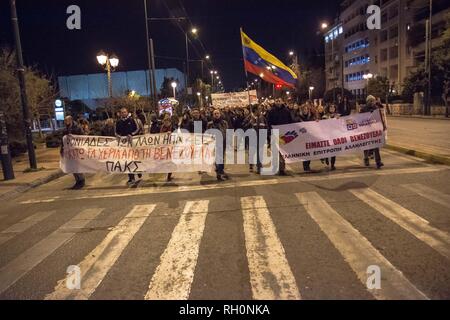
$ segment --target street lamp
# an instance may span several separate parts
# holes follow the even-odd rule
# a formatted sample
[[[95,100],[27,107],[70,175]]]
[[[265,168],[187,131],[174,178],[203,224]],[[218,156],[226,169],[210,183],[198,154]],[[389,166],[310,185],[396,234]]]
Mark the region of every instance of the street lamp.
[[[119,59],[114,53],[110,56],[107,55],[104,51],[100,51],[97,55],[96,57],[99,64],[103,66],[107,72],[108,84],[108,88],[109,98],[113,97],[112,96],[112,87],[111,72],[113,72],[115,68],[119,65]]]
[[[309,100],[313,99],[312,98],[312,96],[313,90],[316,89],[312,86],[310,86],[309,89]]]
[[[171,85],[173,89],[173,96],[175,100],[176,98],[176,90],[177,84],[174,80],[171,84]]]
[[[289,55],[292,56],[294,55],[294,51],[290,50],[292,51],[289,51]]]
[[[373,74],[371,73],[367,73],[369,74],[364,74],[363,77],[364,80],[367,80],[367,94],[368,96],[369,83],[370,79],[374,78],[373,77]]]
[[[188,32],[185,32],[186,51],[186,91],[189,86],[188,81],[189,83],[189,55],[188,36]],[[194,27],[190,31],[193,35],[197,35],[198,31],[198,29]]]
[[[210,59],[210,55],[206,55],[205,58],[205,59],[209,60]]]
[[[321,29],[324,30],[328,28],[328,23],[324,22],[322,22],[321,25]]]

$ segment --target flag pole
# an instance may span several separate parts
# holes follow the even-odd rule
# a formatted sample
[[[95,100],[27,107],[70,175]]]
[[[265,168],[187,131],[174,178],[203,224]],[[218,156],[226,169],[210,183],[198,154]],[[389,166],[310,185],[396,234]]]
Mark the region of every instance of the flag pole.
[[[259,140],[260,123],[259,114],[260,110],[259,109],[259,104],[257,107],[256,119],[257,143],[256,153],[257,151],[257,173],[260,174],[261,170],[261,166],[259,150],[259,144],[260,138]],[[249,105],[251,114],[255,117],[251,103],[249,88],[248,75],[247,70],[245,66],[245,56],[243,36],[243,31],[241,26],[240,29],[241,41],[243,57],[244,69],[245,72],[248,97]],[[250,163],[250,158],[249,161]]]

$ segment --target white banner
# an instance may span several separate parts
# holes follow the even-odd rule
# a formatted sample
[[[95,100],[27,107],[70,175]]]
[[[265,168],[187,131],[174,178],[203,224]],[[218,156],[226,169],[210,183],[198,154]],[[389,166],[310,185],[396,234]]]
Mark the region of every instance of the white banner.
[[[213,135],[184,133],[179,132],[136,136],[129,140],[128,138],[118,139],[114,137],[86,136],[71,135],[63,137],[63,152],[60,163],[60,167],[64,173],[97,173],[101,172],[112,173],[157,173],[210,171],[214,170],[215,154],[215,139]]]
[[[382,119],[381,113],[377,110],[372,113],[362,113],[338,118],[309,122],[303,122],[273,127],[279,129],[280,139],[279,146],[281,154],[287,163],[293,163],[308,160],[327,158],[346,153],[377,148],[384,146],[386,137],[385,126]]]
[[[246,107],[249,103],[249,94],[250,96],[250,100],[251,104],[259,103],[258,102],[256,90],[251,90],[248,92],[246,91],[242,92],[220,93],[215,93],[211,94],[213,106],[219,108],[223,108],[227,106],[230,107],[234,106],[241,107]]]

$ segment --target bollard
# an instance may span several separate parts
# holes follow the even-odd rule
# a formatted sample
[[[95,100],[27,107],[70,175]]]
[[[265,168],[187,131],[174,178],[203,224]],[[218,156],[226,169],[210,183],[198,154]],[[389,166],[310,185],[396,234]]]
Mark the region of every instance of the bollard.
[[[6,126],[6,121],[4,112],[0,112],[0,151],[2,168],[4,180],[11,180],[15,178],[11,159],[11,155],[9,151],[8,136]]]

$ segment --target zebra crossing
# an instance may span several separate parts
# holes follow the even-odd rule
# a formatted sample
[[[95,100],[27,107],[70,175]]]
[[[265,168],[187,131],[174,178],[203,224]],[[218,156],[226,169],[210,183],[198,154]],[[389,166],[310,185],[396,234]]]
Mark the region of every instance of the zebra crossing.
[[[332,206],[320,191],[309,191],[291,194],[297,204],[293,210],[306,213],[330,242],[343,260],[354,273],[360,285],[375,299],[429,299],[429,289],[415,282],[371,242],[370,238],[344,217],[344,213]],[[230,214],[237,214],[241,217],[246,261],[249,268],[241,271],[248,274],[251,295],[247,299],[264,300],[296,300],[304,298],[304,285],[292,270],[297,261],[292,261],[286,250],[276,221],[273,217],[273,209],[263,195],[238,197],[237,209]],[[179,204],[182,210],[151,277],[142,279],[146,283],[147,291],[142,293],[142,299],[157,300],[175,299],[180,300],[189,299],[194,281],[199,257],[202,253],[202,242],[210,211],[211,203],[221,199],[212,198],[185,201]],[[69,274],[52,283],[53,290],[45,294],[44,299],[90,299],[100,286],[111,280],[107,277],[138,232],[157,215],[160,203],[134,204],[120,221],[108,231],[101,241],[91,250],[85,252],[84,258],[76,263],[80,270],[81,289],[68,289]],[[51,233],[0,267],[0,298],[8,296],[8,292],[58,249],[63,249],[85,228],[108,208],[83,209]],[[349,196],[371,208],[378,214],[413,236],[415,241],[422,243],[441,256],[446,263],[446,268],[450,270],[450,233],[436,227],[429,221],[372,188],[348,189]],[[0,231],[0,253],[12,243],[18,235],[24,234],[57,212],[54,211],[36,213]],[[399,186],[417,195],[444,208],[449,208],[449,195],[425,185],[414,183]],[[367,287],[368,266],[377,265],[381,271],[381,287],[377,289]],[[122,270],[124,275],[122,281],[126,281],[127,270]],[[443,288],[449,292],[448,283],[443,283]]]

